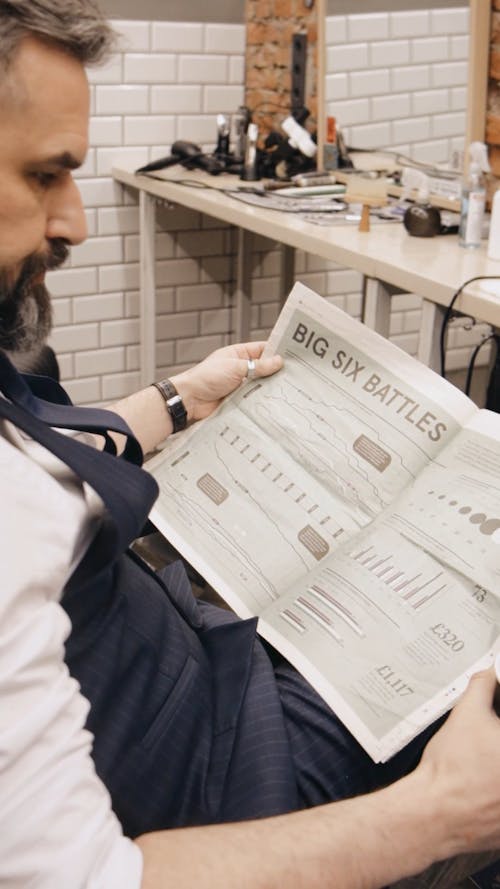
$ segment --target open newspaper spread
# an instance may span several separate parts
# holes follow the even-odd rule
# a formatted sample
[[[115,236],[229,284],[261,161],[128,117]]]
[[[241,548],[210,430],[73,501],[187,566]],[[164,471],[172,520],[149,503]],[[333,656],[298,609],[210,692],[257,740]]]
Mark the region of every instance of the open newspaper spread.
[[[148,464],[161,489],[150,519],[241,617],[259,616],[259,632],[296,666],[331,706],[374,760],[383,762],[451,706],[463,690],[471,673],[490,664],[500,643],[500,415],[480,410],[454,386],[302,285],[296,283],[269,339],[265,354],[280,352],[286,367],[270,378],[246,381],[211,417],[169,440],[165,449]]]

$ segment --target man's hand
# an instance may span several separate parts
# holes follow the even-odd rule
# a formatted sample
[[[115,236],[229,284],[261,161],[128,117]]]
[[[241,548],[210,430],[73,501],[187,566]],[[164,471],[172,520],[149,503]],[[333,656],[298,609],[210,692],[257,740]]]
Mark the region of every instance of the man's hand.
[[[283,366],[283,359],[278,355],[265,359],[261,357],[265,345],[263,341],[224,347],[214,352],[197,365],[171,378],[185,404],[189,421],[199,420],[211,415],[223,398],[239,386],[247,376],[249,359],[255,363],[253,378],[270,376]],[[150,386],[116,403],[113,408],[130,426],[140,443],[144,454],[152,452],[172,431],[172,425],[162,397],[154,386]]]
[[[500,847],[500,721],[493,707],[497,681],[495,673],[492,669],[473,676],[465,694],[453,710],[445,724],[426,747],[418,771],[428,775],[434,791],[438,796],[451,845],[448,854],[452,855],[461,852],[476,852]]]
[[[248,368],[248,360],[252,359],[255,363],[254,377],[265,377],[274,373],[283,366],[283,359],[278,355],[265,359],[261,357],[265,345],[264,341],[227,346],[217,350],[197,365],[171,378],[183,400],[187,410],[189,420],[200,420],[210,415],[216,408],[224,397],[236,389],[246,379]]]

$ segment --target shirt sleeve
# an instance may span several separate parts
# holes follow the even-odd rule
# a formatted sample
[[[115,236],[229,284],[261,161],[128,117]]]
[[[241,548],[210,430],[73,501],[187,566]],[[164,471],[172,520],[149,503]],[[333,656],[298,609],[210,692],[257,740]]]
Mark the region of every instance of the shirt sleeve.
[[[89,511],[84,489],[71,475],[65,481],[60,465],[53,476],[0,435],[0,469],[2,480],[2,507],[0,511],[0,798],[0,885],[14,889],[67,889],[140,889],[143,862],[139,848],[122,833],[121,827],[111,808],[109,794],[95,772],[91,756],[92,736],[84,728],[89,705],[64,664],[64,643],[70,631],[70,621],[58,601],[76,555],[95,528],[95,518],[89,522]]]

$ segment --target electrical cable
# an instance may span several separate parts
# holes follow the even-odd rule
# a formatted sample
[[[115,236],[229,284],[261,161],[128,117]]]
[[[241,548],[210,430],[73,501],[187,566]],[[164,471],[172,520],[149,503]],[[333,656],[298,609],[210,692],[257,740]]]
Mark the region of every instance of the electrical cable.
[[[150,178],[171,184],[180,185],[195,189],[206,190],[210,190],[221,193],[226,193],[228,189],[215,186],[213,186],[195,179],[184,178],[180,179],[167,179],[163,177],[149,173],[145,174]]]
[[[445,342],[447,326],[452,313],[454,304],[465,288],[476,281],[485,280],[500,280],[500,275],[482,275],[475,276],[463,282],[460,286],[454,293],[449,304],[446,309],[441,326],[440,337],[440,373],[443,378],[446,378],[445,367]]]
[[[476,359],[482,346],[493,339],[496,339],[496,336],[492,331],[488,336],[484,337],[479,344],[476,345],[471,356],[467,370],[467,374],[464,389],[465,394],[469,397],[474,368]]]

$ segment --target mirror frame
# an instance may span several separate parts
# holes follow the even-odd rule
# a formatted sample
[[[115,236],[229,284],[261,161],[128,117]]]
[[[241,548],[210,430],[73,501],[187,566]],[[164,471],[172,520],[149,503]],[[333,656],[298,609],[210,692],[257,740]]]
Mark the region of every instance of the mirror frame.
[[[466,127],[465,138],[465,148],[473,141],[485,141],[488,85],[491,16],[492,12],[490,0],[470,0],[469,6],[470,12],[469,33],[470,37]]]
[[[318,170],[323,170],[323,156],[326,128],[326,102],[325,98],[326,92],[326,30],[327,0],[316,0],[316,8],[318,32],[317,41],[317,56],[316,60],[317,74],[317,151],[316,166]]]

